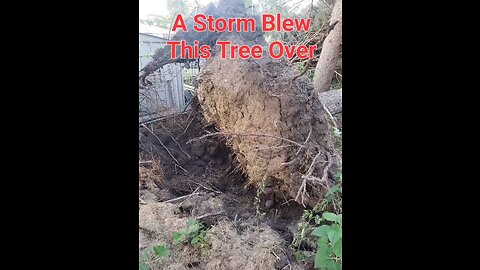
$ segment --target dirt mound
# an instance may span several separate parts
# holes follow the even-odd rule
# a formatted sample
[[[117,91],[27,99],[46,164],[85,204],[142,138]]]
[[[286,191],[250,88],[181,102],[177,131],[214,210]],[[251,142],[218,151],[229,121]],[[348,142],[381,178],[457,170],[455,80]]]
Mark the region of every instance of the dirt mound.
[[[310,197],[305,196],[305,204],[313,206],[322,198],[329,180],[333,175],[325,175],[324,171],[334,171],[335,167],[334,139],[331,134],[331,127],[325,116],[322,105],[312,93],[313,86],[303,78],[293,79],[297,74],[286,63],[265,58],[257,60],[222,59],[217,53],[200,73],[198,97],[206,119],[213,124],[224,134],[229,134],[229,143],[237,156],[250,181],[261,187],[269,187],[279,199],[281,192],[291,198],[296,198],[299,190],[303,185]],[[304,178],[310,178],[309,185],[305,183]],[[218,69],[228,71],[219,73]]]
[[[265,225],[248,229],[239,233],[232,223],[227,222],[223,222],[209,229],[207,237],[211,245],[210,254],[207,258],[206,269],[218,270],[229,269],[244,269],[248,270],[261,269],[279,269],[277,263],[281,260],[280,256],[285,257],[282,250],[283,245],[283,239],[273,230],[269,227]]]
[[[207,231],[206,239],[209,244],[208,249],[203,250],[187,245],[173,245],[171,234],[187,227],[187,218],[177,214],[178,205],[166,203],[151,203],[140,207],[139,239],[140,258],[145,258],[145,251],[149,248],[166,243],[170,251],[168,256],[147,261],[150,269],[199,269],[214,270],[243,269],[247,270],[282,269],[288,265],[292,266],[286,252],[285,241],[276,231],[264,224],[250,226],[241,230],[233,222],[225,220],[214,225]],[[298,265],[292,269],[301,269]]]

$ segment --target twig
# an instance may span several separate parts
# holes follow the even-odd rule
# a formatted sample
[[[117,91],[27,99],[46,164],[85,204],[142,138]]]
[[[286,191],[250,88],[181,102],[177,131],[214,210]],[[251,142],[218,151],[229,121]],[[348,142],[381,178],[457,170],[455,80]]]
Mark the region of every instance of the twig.
[[[218,190],[215,190],[211,188],[209,188],[197,182],[192,180],[188,180],[188,181],[198,185],[199,186],[205,189],[206,190],[208,190],[218,194],[222,194],[224,193],[219,190],[219,189],[207,182],[209,184],[216,189]]]
[[[238,168],[240,168],[241,164],[237,165],[232,171],[230,171],[225,177],[231,176],[230,175],[237,171]]]
[[[303,143],[305,146],[308,141],[311,135],[312,131],[312,126],[309,131],[309,134],[308,134],[306,139],[304,143]],[[297,155],[299,154],[302,148],[299,148],[296,154]]]
[[[190,105],[191,105],[195,98],[197,98],[197,96],[196,96],[192,97],[192,98],[185,106],[182,112],[183,114],[187,109]]]
[[[331,119],[333,123],[335,128],[339,128],[338,127],[335,120],[333,116],[325,105],[322,103],[323,108],[327,113]]]
[[[293,199],[287,200],[287,199],[283,192],[283,191],[280,190],[281,193],[285,201],[282,205],[285,205],[286,204],[290,206],[289,202]]]
[[[328,182],[328,171],[333,164],[332,160],[332,156],[327,150],[326,152],[328,164],[325,167],[323,171],[323,175],[321,179],[323,183],[324,182]]]
[[[313,173],[314,167],[316,160],[320,155],[322,152],[323,151],[319,151],[319,152],[314,158],[308,170],[307,171],[306,175],[303,175],[302,178],[303,180],[301,185],[297,192],[297,194],[294,200],[298,202],[298,198],[300,197],[301,194],[301,202],[304,207],[305,207],[304,201],[304,197],[305,195],[309,196],[306,190],[306,188],[307,180],[311,179],[311,174]]]
[[[182,135],[184,135],[193,121],[198,113],[198,110],[193,116],[192,118],[187,125],[183,132],[178,136],[177,137],[178,140]],[[188,142],[187,143],[188,145]]]
[[[177,116],[178,115],[186,114],[186,112],[182,112],[184,113],[172,113],[168,115],[159,116],[156,118],[155,118],[148,120],[140,120],[139,125],[140,127],[143,124],[149,124],[160,121],[164,120],[168,118]]]
[[[308,70],[311,64],[312,60],[313,59],[308,59],[310,60],[306,63],[302,72],[294,77],[292,80],[292,83],[297,79],[305,74]]]
[[[197,187],[194,192],[190,194],[190,195],[186,197],[186,199],[179,204],[179,207],[192,196],[197,192],[200,187]]]
[[[278,259],[276,260],[281,260],[281,258],[273,252],[273,250],[270,252]]]
[[[206,177],[207,172],[210,166],[211,166],[212,161],[211,159],[205,168],[204,172],[203,177]]]
[[[168,153],[173,160],[175,161],[176,165],[180,168],[186,173],[188,173],[181,165],[180,167],[178,160],[173,156],[169,150],[158,137],[158,136],[144,124],[141,125],[148,130],[159,142],[162,146]]]
[[[154,162],[151,160],[147,161],[139,161],[139,165],[144,164],[148,164]]]
[[[139,199],[139,203],[142,204],[147,204],[145,201],[140,198]]]
[[[247,136],[266,137],[280,139],[291,143],[303,148],[306,146],[304,145],[299,143],[288,139],[277,136],[265,134],[243,134],[233,133],[217,132],[213,132],[215,133],[210,133],[197,138],[192,139],[187,142],[186,144],[189,144],[196,141],[204,139],[208,137],[219,135],[234,136]]]
[[[294,163],[294,161],[296,161],[298,157],[296,157],[290,161],[281,163],[281,166],[286,166],[290,165]]]
[[[205,218],[211,216],[219,215],[224,213],[224,211],[220,211],[218,212],[206,214],[196,217],[197,220]]]
[[[292,267],[290,261],[288,257],[288,255],[282,248],[281,250],[285,255],[286,259],[288,263],[288,265],[286,265],[286,266],[282,268],[282,270],[288,267],[290,268],[288,269],[292,269]]]
[[[322,152],[323,151],[319,151],[319,152],[314,158],[308,170],[307,169],[307,174],[305,175],[306,177],[310,176],[313,172],[314,166],[316,160]]]
[[[181,196],[176,198],[165,201],[162,202],[166,203],[169,203],[177,201],[182,199],[187,198],[194,195],[197,192],[198,188],[194,191],[194,192],[188,195]]]
[[[190,160],[191,158],[191,156],[186,152],[184,150],[181,146],[175,139],[172,135],[164,126],[160,124],[161,127],[168,133],[170,137],[175,143],[179,148],[183,154],[185,154]]]
[[[296,201],[298,202],[298,198],[299,198],[301,194],[301,203],[305,209],[305,207],[306,207],[304,203],[304,196],[306,193],[308,197],[308,194],[306,190],[306,183],[307,179],[305,178],[303,178],[302,183],[299,189],[298,188],[297,194],[295,200]]]
[[[280,149],[288,147],[292,147],[294,145],[282,145],[280,146],[270,147],[262,148],[258,148],[252,150],[254,151],[262,151],[267,150]]]

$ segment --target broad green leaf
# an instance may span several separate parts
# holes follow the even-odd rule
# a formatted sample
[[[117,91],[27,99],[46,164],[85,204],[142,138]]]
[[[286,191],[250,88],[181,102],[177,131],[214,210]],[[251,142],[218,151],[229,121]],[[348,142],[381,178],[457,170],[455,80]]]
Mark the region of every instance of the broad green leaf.
[[[330,221],[337,221],[337,215],[333,213],[328,212],[324,212],[323,215],[322,215],[325,220]]]
[[[331,230],[328,231],[327,234],[329,240],[332,246],[333,245],[342,237],[342,229],[336,224],[335,224],[331,226]]]
[[[327,263],[326,268],[324,269],[333,270],[341,270],[341,265],[334,260],[329,260]]]
[[[344,214],[339,214],[341,215],[337,215],[337,222],[341,224],[342,224],[342,215]]]
[[[342,182],[342,172],[341,171],[336,174],[336,178],[341,182]]]
[[[185,234],[183,233],[178,232],[174,232],[172,235],[172,237],[174,241],[175,244],[177,244],[184,240],[185,238]]]
[[[329,230],[330,227],[327,225],[322,225],[318,227],[311,233],[312,235],[322,237],[326,235],[328,230]]]
[[[325,237],[321,237],[317,240],[317,244],[318,248],[328,249],[329,247],[328,241],[329,243],[329,241],[327,236],[323,236]]]
[[[147,248],[146,251],[145,249],[142,255],[143,260],[149,260],[150,257],[149,252],[150,250],[151,252],[151,250]]]
[[[330,242],[330,243],[334,244],[334,240],[336,237],[337,232],[334,230],[329,230],[327,233],[328,238]]]
[[[187,233],[189,234],[194,233],[200,230],[200,226],[198,224],[194,224],[194,225],[188,227]]]
[[[342,258],[342,242],[340,237],[340,240],[335,243],[332,248],[333,253],[337,256],[337,257]]]
[[[191,242],[192,246],[193,245],[197,244],[200,240],[200,238],[201,237],[197,236],[193,238]]]
[[[148,265],[143,262],[139,264],[139,270],[149,270],[149,269]]]
[[[339,190],[339,187],[338,186],[334,186],[328,190],[325,196],[327,196],[327,197],[332,195]]]
[[[166,244],[162,244],[162,245],[157,246],[153,248],[154,251],[156,255],[162,257],[167,256],[169,252],[167,247]]]
[[[187,225],[190,226],[196,225],[197,224],[198,226],[198,221],[194,219],[188,219],[187,221]]]
[[[325,248],[321,248],[323,249],[317,249],[317,251],[315,257],[315,263],[314,267],[317,268],[323,268],[327,265],[328,261],[328,250]]]

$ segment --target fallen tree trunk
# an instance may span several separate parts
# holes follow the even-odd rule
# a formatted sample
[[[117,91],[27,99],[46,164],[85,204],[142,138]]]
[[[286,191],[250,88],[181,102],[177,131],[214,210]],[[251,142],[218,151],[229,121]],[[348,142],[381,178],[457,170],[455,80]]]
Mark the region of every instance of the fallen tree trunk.
[[[332,90],[320,93],[319,94],[319,98],[320,100],[326,107],[332,115],[337,114],[342,112],[342,89],[337,89],[339,90]]]
[[[322,46],[322,50],[319,57],[315,71],[314,78],[314,82],[315,90],[319,93],[329,91],[334,73],[340,55],[342,36],[342,0],[336,0],[334,6],[331,16],[330,23],[331,30],[325,39]]]
[[[206,120],[217,127],[221,131],[207,136],[221,135],[227,137],[227,141],[241,165],[250,182],[266,193],[273,194],[280,201],[285,201],[286,196],[306,205],[315,206],[334,182],[334,174],[340,163],[340,157],[335,150],[335,140],[329,118],[311,84],[304,76],[294,80],[298,73],[284,60],[272,60],[265,53],[262,59],[222,59],[217,50],[213,50],[213,55],[206,63],[199,75],[198,82],[198,99]],[[263,37],[250,33],[222,33],[217,39],[239,45],[252,45],[264,42]],[[248,17],[242,0],[221,0],[217,10],[221,10],[222,17]]]

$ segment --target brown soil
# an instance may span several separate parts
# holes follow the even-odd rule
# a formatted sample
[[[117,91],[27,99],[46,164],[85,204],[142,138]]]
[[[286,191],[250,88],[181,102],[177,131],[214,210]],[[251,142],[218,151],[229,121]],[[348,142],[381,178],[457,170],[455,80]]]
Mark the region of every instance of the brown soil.
[[[237,159],[223,138],[214,136],[189,144],[185,142],[217,130],[207,124],[200,111],[194,110],[147,126],[158,138],[142,127],[139,134],[140,158],[139,172],[140,176],[139,189],[139,259],[144,261],[153,269],[311,269],[311,264],[303,265],[295,261],[289,247],[304,207],[286,197],[276,198],[271,206],[266,202],[271,198],[264,194],[257,195],[257,188],[249,182],[240,169]],[[173,245],[172,240],[172,233],[186,228],[189,218],[197,218],[207,229],[208,248],[202,249],[188,244]],[[165,242],[169,248],[170,254],[166,257],[145,259],[145,250]],[[159,138],[171,154],[178,161],[178,165],[160,143]]]
[[[312,207],[321,200],[326,190],[319,180],[324,177],[324,167],[330,166],[325,180],[332,182],[337,163],[334,145],[334,139],[331,134],[332,128],[320,103],[314,94],[312,85],[304,78],[293,79],[297,74],[287,62],[272,60],[267,57],[257,60],[223,59],[216,53],[200,73],[198,97],[206,119],[224,133],[230,134],[228,142],[241,164],[250,181],[257,186],[268,186],[278,198],[286,197],[295,198],[311,165],[315,161],[311,175],[319,179],[314,181],[309,181],[304,203]],[[241,41],[235,41],[241,45]]]

